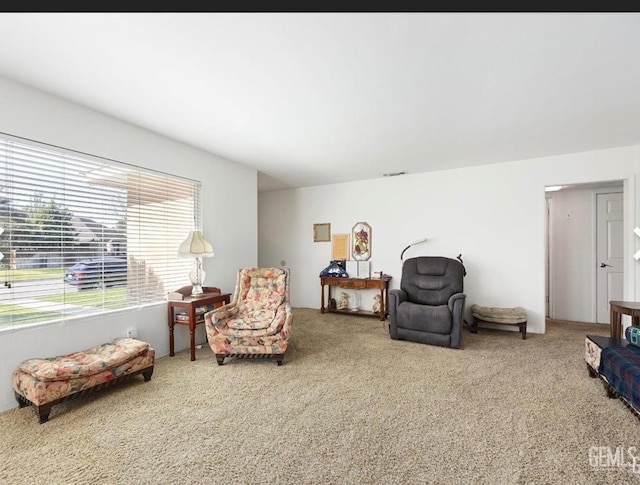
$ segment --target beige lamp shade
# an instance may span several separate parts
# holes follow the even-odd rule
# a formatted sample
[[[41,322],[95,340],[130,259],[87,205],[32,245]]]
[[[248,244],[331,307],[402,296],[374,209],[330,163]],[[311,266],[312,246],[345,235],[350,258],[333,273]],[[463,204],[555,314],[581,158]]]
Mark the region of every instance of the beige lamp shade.
[[[191,231],[185,241],[179,246],[178,255],[185,258],[190,257],[213,257],[215,253],[211,244],[205,239],[200,231]]]

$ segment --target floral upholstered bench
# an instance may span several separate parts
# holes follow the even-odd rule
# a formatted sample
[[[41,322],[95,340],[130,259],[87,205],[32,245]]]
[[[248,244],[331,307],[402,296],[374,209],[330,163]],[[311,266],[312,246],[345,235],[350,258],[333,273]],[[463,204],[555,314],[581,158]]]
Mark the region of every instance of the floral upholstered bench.
[[[21,408],[33,404],[41,424],[46,422],[53,406],[71,398],[79,396],[121,381],[137,374],[142,374],[146,382],[150,380],[154,369],[155,351],[148,343],[136,339],[120,338],[112,342],[96,346],[84,351],[73,353],[68,355],[49,358],[37,358],[26,360],[14,371],[12,380],[15,396]]]

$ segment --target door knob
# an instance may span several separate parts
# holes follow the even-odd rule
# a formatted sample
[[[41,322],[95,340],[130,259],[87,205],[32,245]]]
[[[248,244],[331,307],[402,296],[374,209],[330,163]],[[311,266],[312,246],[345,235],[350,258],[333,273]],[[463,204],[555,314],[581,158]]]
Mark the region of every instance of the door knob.
[[[600,267],[603,268],[609,266],[607,267],[612,267],[611,265],[604,263],[600,263]]]

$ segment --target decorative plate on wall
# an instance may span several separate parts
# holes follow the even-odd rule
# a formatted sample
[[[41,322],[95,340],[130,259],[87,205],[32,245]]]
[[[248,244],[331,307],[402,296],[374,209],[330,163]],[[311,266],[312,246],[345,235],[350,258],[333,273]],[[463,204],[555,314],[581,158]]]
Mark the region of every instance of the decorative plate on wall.
[[[352,256],[354,260],[362,261],[367,260],[371,257],[371,234],[372,230],[370,225],[365,222],[357,222],[352,229]]]

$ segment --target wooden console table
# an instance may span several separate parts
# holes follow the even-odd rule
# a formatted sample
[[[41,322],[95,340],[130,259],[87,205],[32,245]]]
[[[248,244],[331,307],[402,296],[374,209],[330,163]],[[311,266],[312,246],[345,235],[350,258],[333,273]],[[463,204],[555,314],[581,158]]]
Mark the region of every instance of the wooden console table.
[[[640,302],[618,301],[610,301],[610,335],[612,339],[623,339],[622,330],[621,317],[623,314],[630,315],[632,319],[632,325],[640,325]]]
[[[204,312],[197,312],[198,308],[213,306],[217,308],[225,304],[230,303],[231,293],[221,293],[218,288],[210,287],[203,288],[204,293],[200,296],[196,298],[191,297],[191,285],[180,289],[176,292],[183,295],[183,300],[168,300],[168,315],[169,337],[170,356],[174,356],[174,328],[176,324],[188,326],[190,334],[190,360],[195,362],[195,330],[197,325],[204,322]],[[181,315],[175,309],[182,309],[186,311]]]
[[[321,283],[321,313],[330,312],[376,317],[383,321],[385,320],[388,313],[388,295],[389,283],[392,278],[391,276],[384,276],[380,278],[353,278],[331,277],[320,277]],[[355,311],[347,309],[342,309],[332,308],[328,303],[325,308],[325,286],[328,286],[328,295],[327,302],[331,302],[331,287],[335,286],[340,288],[360,290],[367,289],[379,289],[381,298],[381,307],[383,311],[376,313],[365,310],[359,310]]]

